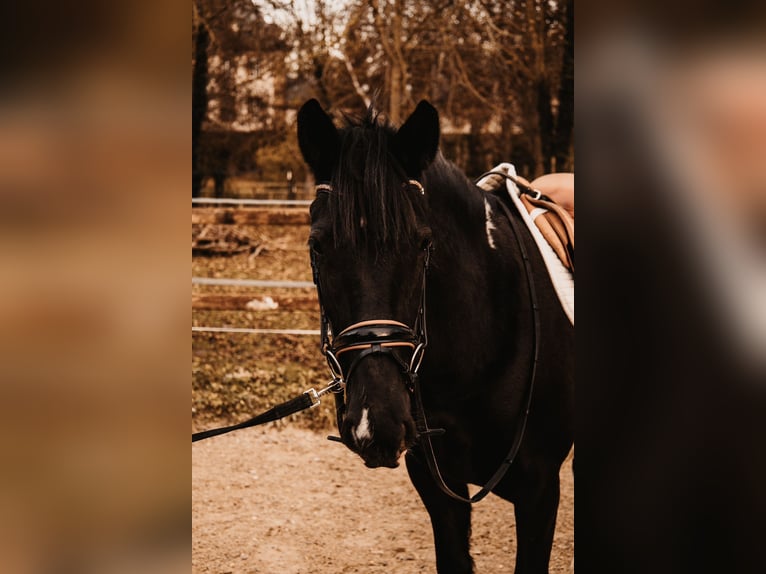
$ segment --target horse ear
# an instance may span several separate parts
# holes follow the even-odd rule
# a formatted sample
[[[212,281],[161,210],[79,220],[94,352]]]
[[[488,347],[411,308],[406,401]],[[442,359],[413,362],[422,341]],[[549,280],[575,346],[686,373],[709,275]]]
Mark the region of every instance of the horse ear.
[[[438,150],[440,132],[439,127],[439,118],[437,110],[425,100],[421,100],[414,111],[399,129],[395,137],[395,153],[409,177],[417,178],[429,166],[434,159]]]
[[[311,169],[317,182],[327,181],[331,180],[332,170],[337,162],[340,150],[340,136],[330,117],[324,111],[316,99],[311,99],[304,104],[299,111],[297,116],[298,126],[298,140],[300,149],[304,159]]]

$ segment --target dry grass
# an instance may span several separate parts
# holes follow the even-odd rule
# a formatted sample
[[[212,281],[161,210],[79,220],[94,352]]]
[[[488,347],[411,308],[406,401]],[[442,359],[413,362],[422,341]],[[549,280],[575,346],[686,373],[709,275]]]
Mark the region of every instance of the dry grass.
[[[324,360],[318,350],[319,339],[313,336],[204,333],[192,333],[192,419],[195,429],[243,420],[297,395],[311,387],[320,388],[329,380]],[[192,258],[192,276],[258,279],[280,279],[310,281],[311,275],[306,241],[308,234],[308,226],[270,226],[246,229],[247,233],[257,238],[266,247],[255,257],[242,253],[230,256]],[[283,309],[264,311],[226,311],[194,310],[192,316],[194,326],[319,329],[318,307],[310,311]],[[334,420],[331,398],[317,408],[291,417],[290,424],[314,429],[329,428]],[[193,285],[192,293],[231,293],[252,295],[254,299],[266,296],[308,294],[313,290],[263,289]]]

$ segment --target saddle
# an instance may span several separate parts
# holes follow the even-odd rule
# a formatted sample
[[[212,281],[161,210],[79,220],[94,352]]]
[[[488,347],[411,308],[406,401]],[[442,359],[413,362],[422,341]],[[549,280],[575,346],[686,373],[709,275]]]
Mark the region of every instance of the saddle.
[[[542,196],[537,200],[522,194],[521,199],[541,233],[567,269],[574,273],[574,219],[560,206]]]
[[[570,272],[574,274],[574,188],[572,175],[558,173],[541,176],[530,183],[523,177],[507,174],[523,193],[518,196],[537,228],[563,264]],[[486,191],[496,190],[502,182],[500,176],[492,174],[478,184]]]
[[[562,308],[573,326],[574,324],[574,227],[573,174],[548,174],[537,179],[530,183],[516,175],[514,165],[503,162],[479,178],[477,185],[486,192],[495,194],[519,213],[527,226],[539,250]]]

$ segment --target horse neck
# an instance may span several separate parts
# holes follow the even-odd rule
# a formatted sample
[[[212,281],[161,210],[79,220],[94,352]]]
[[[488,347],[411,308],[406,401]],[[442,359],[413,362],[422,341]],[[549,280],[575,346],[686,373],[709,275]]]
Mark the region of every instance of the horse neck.
[[[503,221],[505,217],[496,207],[491,208],[491,220],[497,229],[488,229],[484,195],[455,166],[438,163],[426,175],[434,238],[433,264],[429,275],[428,312],[431,351],[445,371],[450,371],[459,379],[462,375],[475,376],[479,369],[498,361],[508,338],[509,330],[523,329],[530,318],[518,300],[525,295],[523,267],[518,246]],[[488,240],[491,232],[494,246]]]

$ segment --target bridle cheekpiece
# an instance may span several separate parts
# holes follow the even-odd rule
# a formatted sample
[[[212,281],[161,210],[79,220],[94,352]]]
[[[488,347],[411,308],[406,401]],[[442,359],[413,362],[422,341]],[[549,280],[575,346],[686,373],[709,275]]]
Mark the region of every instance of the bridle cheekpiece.
[[[374,319],[361,321],[350,325],[335,335],[325,312],[320,282],[320,275],[315,253],[311,251],[311,262],[313,281],[316,286],[320,309],[320,349],[326,360],[333,379],[332,384],[336,399],[336,411],[338,427],[340,432],[345,412],[345,386],[362,360],[372,355],[379,355],[391,358],[399,367],[405,376],[407,389],[411,394],[415,392],[417,373],[421,365],[428,342],[426,323],[426,278],[430,262],[431,246],[430,241],[425,249],[420,301],[413,327],[394,319]],[[351,361],[347,369],[343,368],[340,358],[343,354],[353,352],[358,353]],[[328,183],[322,183],[316,186],[316,193],[334,193],[333,186]],[[422,184],[416,180],[408,180],[403,186],[414,186],[421,195],[425,194]],[[408,360],[403,359],[400,350],[411,350]]]

